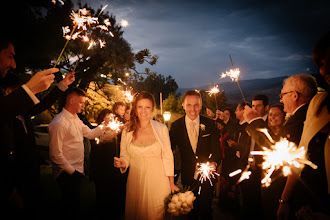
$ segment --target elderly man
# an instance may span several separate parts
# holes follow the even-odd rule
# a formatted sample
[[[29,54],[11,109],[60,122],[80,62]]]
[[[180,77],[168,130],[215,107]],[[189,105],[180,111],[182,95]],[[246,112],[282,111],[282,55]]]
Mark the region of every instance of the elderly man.
[[[275,140],[279,140],[280,137],[284,137],[298,145],[300,140],[303,126],[303,122],[305,121],[308,104],[313,97],[317,92],[317,86],[315,78],[310,75],[306,74],[297,74],[285,79],[283,83],[283,87],[280,94],[279,93],[281,103],[285,104],[284,105],[284,110],[287,114],[286,115],[287,120],[282,128],[279,132],[277,136],[271,131],[267,125],[261,118],[257,111],[252,109],[247,106],[245,107],[244,116],[245,119],[249,124],[246,129],[260,146],[270,146],[271,144],[267,137],[261,132],[257,129],[263,128],[267,128],[269,133],[273,138]]]
[[[249,124],[246,129],[259,146],[263,146],[270,147],[272,144],[265,134],[259,131],[259,129],[265,128],[274,140],[277,141],[281,138],[286,138],[290,141],[298,145],[300,141],[309,102],[317,92],[317,87],[315,79],[311,75],[305,74],[296,74],[284,80],[282,89],[280,95],[281,101],[284,105],[284,110],[287,114],[287,120],[276,136],[256,111],[245,105],[244,118]],[[276,219],[276,212],[279,205],[276,201],[281,198],[281,194],[284,188],[286,180],[285,178],[279,178],[274,181],[270,187],[262,189],[261,194],[264,213],[270,219]],[[279,200],[282,203],[287,201]]]
[[[330,219],[330,213],[329,209],[330,205],[330,120],[330,105],[329,96],[330,74],[330,32],[329,32],[321,38],[314,47],[313,56],[314,62],[319,69],[320,73],[328,84],[328,91],[317,94],[311,101],[308,109],[299,146],[303,146],[307,147],[310,161],[317,165],[317,170],[305,165],[303,169],[289,175],[285,188],[281,196],[281,201],[284,201],[279,207],[277,214],[278,219],[288,219],[288,215],[290,208],[290,203],[285,201],[292,201],[293,194],[293,190],[299,190],[299,194],[303,196],[303,198],[295,199],[301,203],[294,206],[300,205],[303,207],[296,213],[304,217],[307,215],[306,210],[308,210],[308,217],[311,219]],[[301,173],[300,177],[301,181],[297,182],[300,173]],[[303,185],[298,183],[303,182]]]

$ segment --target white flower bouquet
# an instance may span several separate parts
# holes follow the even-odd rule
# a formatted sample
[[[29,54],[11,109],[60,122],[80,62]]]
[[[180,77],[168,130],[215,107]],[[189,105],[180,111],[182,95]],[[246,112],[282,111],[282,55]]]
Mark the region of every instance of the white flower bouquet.
[[[187,215],[193,208],[193,203],[196,198],[193,193],[192,191],[186,190],[181,190],[174,193],[172,193],[168,196],[166,206],[167,212],[174,216]]]

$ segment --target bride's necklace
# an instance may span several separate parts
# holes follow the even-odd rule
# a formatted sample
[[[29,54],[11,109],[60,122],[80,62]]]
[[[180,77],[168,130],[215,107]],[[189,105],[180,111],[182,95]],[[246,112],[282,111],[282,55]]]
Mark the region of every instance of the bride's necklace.
[[[144,132],[148,130],[150,128],[150,124],[149,124],[144,128],[141,127],[139,128],[140,132]]]

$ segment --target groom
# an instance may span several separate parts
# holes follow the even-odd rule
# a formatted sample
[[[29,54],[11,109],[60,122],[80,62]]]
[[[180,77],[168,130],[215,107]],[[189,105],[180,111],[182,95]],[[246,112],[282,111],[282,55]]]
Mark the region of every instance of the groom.
[[[197,200],[194,203],[194,208],[189,215],[189,219],[212,219],[212,214],[211,205],[214,188],[214,179],[212,184],[207,180],[200,184],[201,186],[200,195],[198,192],[200,187],[196,187],[198,179],[197,179],[195,174],[196,168],[196,163],[210,162],[212,166],[216,167],[221,161],[219,137],[214,121],[205,117],[199,115],[202,107],[202,103],[201,94],[196,90],[188,90],[184,95],[183,104],[182,104],[186,114],[171,124],[170,135],[172,150],[177,146],[180,152],[181,158],[181,178],[183,186],[185,187],[189,186],[193,190]]]

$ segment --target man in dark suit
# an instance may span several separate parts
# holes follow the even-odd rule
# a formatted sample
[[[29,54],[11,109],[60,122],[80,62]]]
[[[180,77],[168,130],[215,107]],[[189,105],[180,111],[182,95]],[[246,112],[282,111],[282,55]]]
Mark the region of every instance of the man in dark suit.
[[[171,124],[170,135],[172,150],[177,146],[180,152],[181,158],[181,179],[184,187],[188,186],[193,190],[196,197],[196,200],[194,204],[194,208],[189,215],[190,218],[212,219],[212,214],[211,205],[214,188],[214,179],[212,185],[207,180],[201,184],[201,190],[199,195],[197,182],[198,180],[195,175],[197,162],[202,163],[209,161],[216,168],[221,161],[219,137],[216,132],[217,130],[214,121],[208,118],[199,115],[202,105],[202,101],[200,93],[195,90],[189,90],[184,94],[183,107],[186,114]]]
[[[307,110],[308,104],[317,91],[316,79],[310,75],[304,74],[296,74],[284,80],[283,87],[280,95],[281,101],[284,105],[284,110],[287,114],[287,120],[277,135],[275,135],[265,122],[260,117],[256,111],[248,107],[245,107],[244,116],[245,119],[249,124],[246,129],[259,146],[270,147],[272,144],[265,134],[258,130],[264,127],[275,141],[279,141],[280,138],[287,138],[290,142],[294,142],[298,146],[300,141]],[[263,189],[263,198],[269,197],[274,197],[274,201],[275,201],[281,198],[281,194],[285,186],[286,178],[277,178],[270,187]],[[288,201],[280,200],[280,204],[276,203],[270,201],[272,205],[268,205],[266,212],[269,219],[275,219],[278,206],[289,206]],[[267,203],[263,202],[264,206]]]
[[[0,138],[1,142],[0,155],[0,166],[5,168],[2,172],[2,180],[0,186],[0,202],[5,205],[0,209],[10,213],[24,210],[24,203],[22,197],[22,186],[26,192],[30,192],[28,186],[23,186],[21,181],[23,177],[22,174],[26,175],[26,165],[21,159],[34,163],[36,160],[30,161],[30,156],[34,155],[31,150],[27,155],[27,149],[31,149],[29,144],[34,142],[33,136],[28,136],[33,134],[32,127],[29,122],[30,121],[29,114],[43,106],[35,95],[48,89],[54,80],[54,73],[58,71],[56,67],[35,74],[27,83],[20,85],[9,93],[7,89],[6,78],[8,71],[16,68],[14,46],[10,38],[1,36],[0,41],[0,102],[2,106],[0,112],[2,116],[0,126]],[[54,91],[52,96],[58,98],[58,94]],[[46,104],[49,105],[51,100],[46,99]],[[27,136],[21,135],[24,130]],[[25,201],[25,204],[29,204],[29,201]],[[22,121],[26,122],[24,125]],[[29,167],[33,166],[31,163]]]

